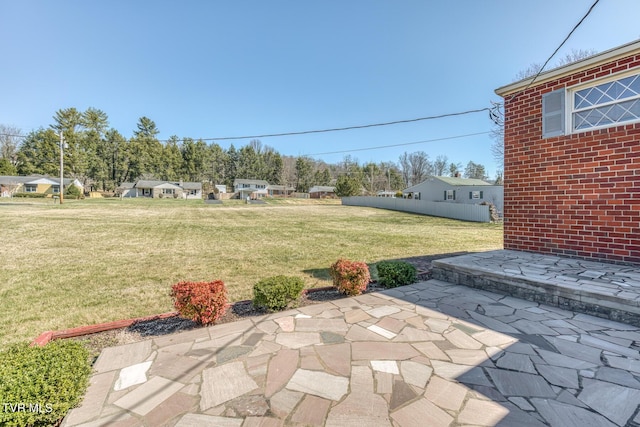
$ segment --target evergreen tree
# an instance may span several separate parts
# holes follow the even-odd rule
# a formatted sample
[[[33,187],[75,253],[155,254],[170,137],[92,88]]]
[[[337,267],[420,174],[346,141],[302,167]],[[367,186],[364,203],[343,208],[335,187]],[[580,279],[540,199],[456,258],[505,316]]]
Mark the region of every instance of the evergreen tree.
[[[314,174],[314,185],[325,186],[329,186],[331,183],[331,176],[330,172],[328,168],[325,168],[321,170],[317,170]]]
[[[16,168],[8,159],[4,158],[0,158],[0,175],[11,176],[15,175],[17,174],[17,170]]]
[[[28,134],[21,146],[17,154],[17,172],[21,175],[25,175],[40,174],[54,176],[59,176],[60,172],[59,167],[60,147],[59,149],[60,141],[59,136],[51,129],[39,129]]]
[[[232,143],[227,151],[225,170],[225,183],[228,188],[232,188],[234,182],[236,178],[244,178],[237,175],[239,164],[239,154]]]
[[[243,146],[239,151],[239,161],[237,173],[237,177],[243,179],[264,179],[262,175],[262,161],[259,155],[251,145]]]
[[[163,147],[163,158],[165,167],[161,177],[163,180],[172,181],[178,181],[181,177],[184,169],[183,158],[178,142],[179,140],[177,136],[171,136]]]
[[[98,152],[98,155],[103,158],[107,166],[109,186],[115,189],[124,179],[123,174],[127,165],[124,162],[124,149],[125,151],[127,141],[116,129],[111,129],[106,132],[103,144]]]
[[[209,168],[207,171],[207,175],[212,184],[223,184],[225,180],[225,176],[226,170],[225,166],[227,162],[227,153],[218,144],[214,143],[208,147],[208,154],[209,164],[205,165]]]
[[[265,180],[271,184],[280,185],[283,183],[283,175],[284,163],[281,155],[272,148],[267,146],[262,153],[262,162],[264,170],[262,175]]]
[[[356,196],[361,194],[362,188],[362,181],[355,176],[346,175],[342,175],[337,178],[335,189],[335,192],[338,197],[343,197]]]
[[[472,161],[469,161],[465,169],[464,176],[467,178],[471,178],[476,179],[485,180],[489,177],[486,174],[484,165],[476,163]]]
[[[306,157],[299,157],[296,161],[296,191],[303,193],[307,193],[312,185],[313,178],[312,173],[312,163],[310,159]]]

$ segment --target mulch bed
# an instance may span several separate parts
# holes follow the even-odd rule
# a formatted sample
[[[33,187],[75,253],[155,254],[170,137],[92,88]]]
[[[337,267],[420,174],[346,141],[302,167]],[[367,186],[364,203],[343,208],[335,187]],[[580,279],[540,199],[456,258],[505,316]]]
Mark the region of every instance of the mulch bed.
[[[202,326],[192,321],[175,316],[165,318],[141,321],[127,327],[77,337],[72,339],[82,340],[89,348],[93,356],[97,358],[103,348],[135,342],[150,338],[193,329]],[[254,307],[251,300],[234,302],[222,317],[216,321],[216,324],[228,323],[250,317],[268,314],[266,310]],[[333,288],[322,288],[318,289],[312,289],[304,293],[298,301],[298,308],[314,304],[340,299],[347,297]],[[418,271],[418,280],[423,281],[431,278],[431,261],[441,258],[462,255],[467,252],[458,252],[460,253],[445,254],[397,259],[414,265]],[[369,284],[365,293],[380,291],[384,289],[374,282]]]

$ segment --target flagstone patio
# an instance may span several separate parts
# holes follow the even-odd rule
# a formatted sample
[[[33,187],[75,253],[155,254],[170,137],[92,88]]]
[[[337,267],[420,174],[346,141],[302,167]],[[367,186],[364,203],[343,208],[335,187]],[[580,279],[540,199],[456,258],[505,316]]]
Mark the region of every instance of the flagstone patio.
[[[483,290],[475,289],[433,279],[400,288],[333,301],[106,349],[98,357],[84,403],[67,415],[62,426],[282,426],[287,425],[350,426],[640,426],[640,327]]]

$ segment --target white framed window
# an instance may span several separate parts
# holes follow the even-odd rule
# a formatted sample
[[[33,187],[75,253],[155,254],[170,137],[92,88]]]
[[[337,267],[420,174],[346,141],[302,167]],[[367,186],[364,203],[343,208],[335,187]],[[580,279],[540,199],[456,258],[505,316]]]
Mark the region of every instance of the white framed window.
[[[147,188],[144,188],[143,191],[143,195],[146,196],[147,196],[151,195],[151,189]]]
[[[165,189],[162,189],[163,194],[172,195],[174,194],[174,189],[169,189],[163,188]]]
[[[606,79],[593,82],[587,86],[580,86],[569,89],[571,113],[570,115],[572,132],[576,132],[612,126],[622,123],[640,121],[640,71],[634,70],[633,72],[620,74]]]
[[[37,192],[37,184],[25,184],[25,192],[29,193],[33,193]]]
[[[60,186],[58,185],[52,185],[52,193],[55,194],[59,194],[60,192]]]
[[[454,190],[445,190],[445,200],[455,200],[456,198],[456,191]]]
[[[542,100],[543,119],[542,128],[542,137],[544,138],[605,128],[628,123],[640,122],[640,69],[630,71],[565,89],[557,90],[543,95]]]

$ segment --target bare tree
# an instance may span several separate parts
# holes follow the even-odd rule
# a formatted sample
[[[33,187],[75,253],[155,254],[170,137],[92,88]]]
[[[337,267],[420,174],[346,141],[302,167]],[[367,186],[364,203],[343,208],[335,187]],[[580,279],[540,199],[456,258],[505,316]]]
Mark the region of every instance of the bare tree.
[[[0,124],[0,158],[8,160],[11,164],[15,166],[17,162],[17,153],[23,137],[21,130],[17,127],[4,125]]]
[[[557,60],[554,68],[556,68],[582,60],[598,53],[595,49],[572,49],[571,52],[568,52]],[[535,75],[539,73],[543,65],[539,63],[531,63],[527,68],[518,72],[515,77],[514,81],[522,80]]]
[[[410,166],[409,155],[406,151],[400,156],[399,161],[402,177],[405,187],[411,187]]]
[[[594,55],[598,53],[596,49],[585,49],[587,50],[579,49],[572,49],[571,52],[566,53],[565,55],[559,58],[555,66],[558,67],[573,63],[587,58]]]
[[[433,167],[434,171],[433,172],[435,176],[444,176],[446,170],[448,165],[448,157],[444,155],[439,155],[433,163]]]
[[[427,179],[431,175],[433,175],[433,166],[429,159],[428,155],[422,151],[411,153],[410,157],[411,171],[413,186]]]
[[[283,164],[281,181],[284,185],[289,186],[293,186],[296,181],[296,157],[292,156],[283,156],[282,158]]]
[[[401,155],[399,160],[402,172],[403,178],[407,187],[417,184],[425,180],[434,173],[434,165],[430,162],[429,157],[425,152],[420,151],[409,154],[405,152],[403,155]]]
[[[254,149],[255,152],[260,156],[263,152],[263,146],[262,142],[258,139],[253,139],[249,142],[249,146]],[[271,148],[266,146],[265,145],[264,150],[270,149]]]

